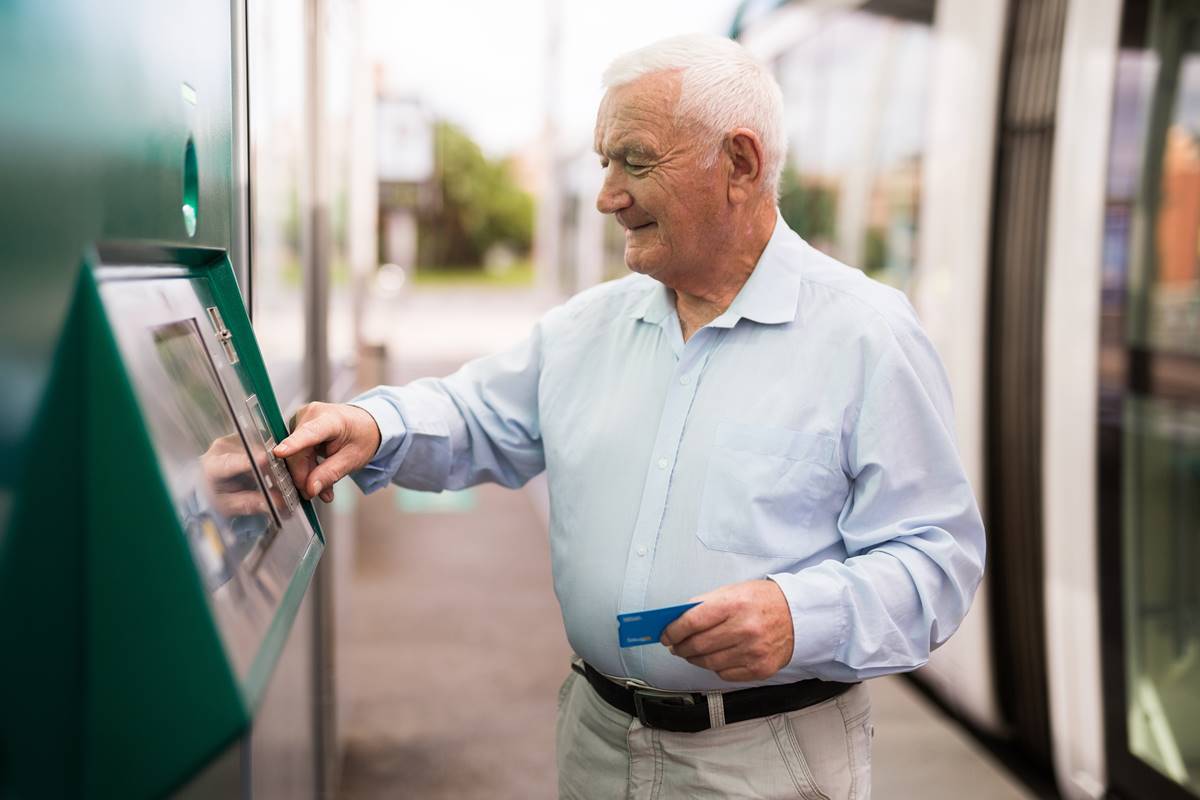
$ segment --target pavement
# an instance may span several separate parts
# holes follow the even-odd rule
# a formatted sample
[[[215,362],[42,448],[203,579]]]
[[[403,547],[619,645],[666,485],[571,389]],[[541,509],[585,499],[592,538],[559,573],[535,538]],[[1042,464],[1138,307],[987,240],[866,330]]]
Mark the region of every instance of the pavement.
[[[339,798],[347,800],[386,798],[529,800],[555,797],[554,732],[556,692],[566,675],[570,656],[551,582],[543,499],[536,484],[519,492],[486,485],[459,494],[423,495],[392,487],[357,501],[350,579],[339,635],[338,671],[347,703],[342,732],[346,745]],[[873,756],[873,797],[877,800],[1005,799],[1034,797],[962,729],[923,698],[905,678],[891,677],[871,681],[876,733]],[[405,299],[405,334],[388,341],[394,358],[386,381],[401,383],[418,376],[447,374],[460,358],[506,346],[520,337],[548,302],[546,296],[497,297],[496,292],[459,292]],[[497,321],[487,336],[489,315]]]

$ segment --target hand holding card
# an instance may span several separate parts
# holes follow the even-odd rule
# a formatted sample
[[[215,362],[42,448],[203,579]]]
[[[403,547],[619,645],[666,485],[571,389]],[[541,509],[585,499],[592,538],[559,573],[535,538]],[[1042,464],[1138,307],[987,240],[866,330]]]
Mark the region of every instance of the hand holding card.
[[[618,633],[620,647],[624,648],[659,643],[663,632],[668,625],[688,610],[700,604],[698,601],[685,604],[617,615],[619,626]]]

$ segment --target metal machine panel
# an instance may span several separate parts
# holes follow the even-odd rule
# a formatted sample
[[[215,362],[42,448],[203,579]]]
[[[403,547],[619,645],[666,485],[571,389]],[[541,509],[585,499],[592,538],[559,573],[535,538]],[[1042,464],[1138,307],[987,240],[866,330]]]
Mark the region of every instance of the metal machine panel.
[[[187,276],[131,280],[128,271],[99,271],[101,295],[114,326],[116,337],[152,435],[152,440],[192,554],[210,600],[228,654],[240,678],[245,680],[285,589],[315,532],[301,510],[299,496],[283,463],[269,453],[275,442],[255,389],[206,279]]]
[[[0,628],[0,708],[0,796],[153,797],[185,785],[250,730],[324,547],[314,510],[297,495],[284,466],[269,455],[272,443],[286,431],[228,260],[220,249],[103,245],[82,269],[35,430],[40,456],[28,464],[16,492],[11,527],[0,541],[0,604],[9,609],[38,608]],[[52,730],[32,737],[42,717],[53,721]]]

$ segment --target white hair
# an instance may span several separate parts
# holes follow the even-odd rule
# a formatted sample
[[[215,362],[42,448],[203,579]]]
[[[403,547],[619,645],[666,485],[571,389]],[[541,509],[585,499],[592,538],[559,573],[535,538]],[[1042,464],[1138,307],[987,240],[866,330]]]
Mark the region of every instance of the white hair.
[[[723,137],[733,129],[743,127],[754,131],[760,138],[763,148],[764,189],[775,197],[786,156],[782,93],[773,75],[740,44],[727,38],[709,34],[689,34],[666,38],[617,57],[602,74],[604,89],[616,88],[653,73],[681,71],[681,93],[675,110],[676,118],[699,123],[712,137],[711,150],[703,162],[707,168],[716,163]]]

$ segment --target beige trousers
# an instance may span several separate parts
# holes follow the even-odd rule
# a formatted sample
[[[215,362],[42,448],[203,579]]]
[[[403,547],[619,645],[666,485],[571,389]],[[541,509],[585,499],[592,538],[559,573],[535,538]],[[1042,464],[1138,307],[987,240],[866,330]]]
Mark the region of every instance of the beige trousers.
[[[602,700],[583,677],[572,671],[560,689],[556,735],[559,797],[565,800],[664,800],[699,798],[804,798],[808,800],[870,800],[870,751],[872,734],[869,695],[863,683],[833,699],[801,710],[724,726],[697,733],[677,733],[651,729]]]

